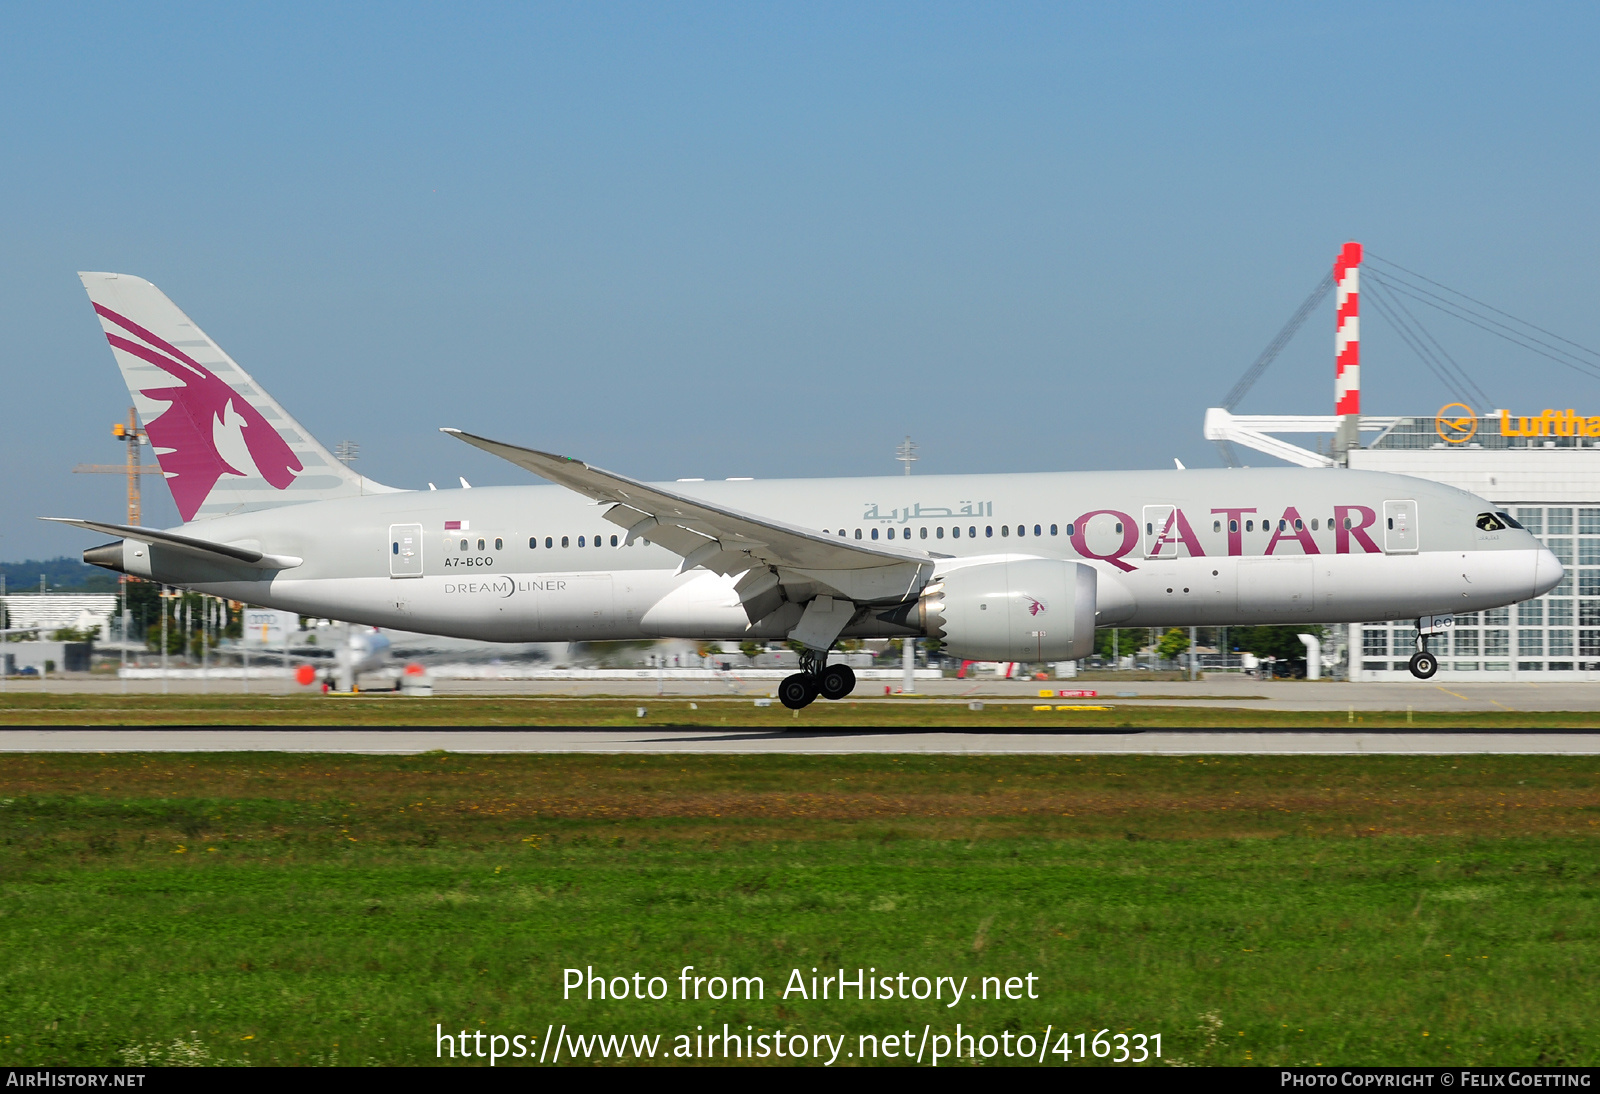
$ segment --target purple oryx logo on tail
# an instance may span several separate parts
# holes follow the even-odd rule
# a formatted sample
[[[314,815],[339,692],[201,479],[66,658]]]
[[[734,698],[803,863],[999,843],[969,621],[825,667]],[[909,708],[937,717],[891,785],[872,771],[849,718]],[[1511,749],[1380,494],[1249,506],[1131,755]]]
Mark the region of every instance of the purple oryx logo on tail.
[[[109,343],[165,371],[181,382],[179,386],[141,389],[142,395],[171,404],[145,428],[184,522],[191,520],[222,475],[248,476],[254,468],[274,489],[285,490],[303,467],[285,441],[255,408],[212,372],[179,349],[121,315],[96,302],[95,311],[139,340],[108,332]]]

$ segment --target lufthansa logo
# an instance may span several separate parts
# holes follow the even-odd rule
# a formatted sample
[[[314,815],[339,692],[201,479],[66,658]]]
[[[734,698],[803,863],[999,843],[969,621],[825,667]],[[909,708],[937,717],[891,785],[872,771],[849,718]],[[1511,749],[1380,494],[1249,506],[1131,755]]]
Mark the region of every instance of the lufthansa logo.
[[[1475,435],[1478,427],[1478,418],[1470,407],[1461,403],[1453,403],[1440,408],[1436,416],[1435,425],[1436,432],[1446,442],[1452,444],[1464,444]]]

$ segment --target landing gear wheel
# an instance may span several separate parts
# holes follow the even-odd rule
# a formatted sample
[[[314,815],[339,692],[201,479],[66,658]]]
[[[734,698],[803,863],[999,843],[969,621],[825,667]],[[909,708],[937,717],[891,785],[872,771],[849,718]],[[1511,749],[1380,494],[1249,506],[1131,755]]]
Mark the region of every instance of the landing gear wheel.
[[[818,681],[821,697],[831,700],[839,700],[849,695],[855,687],[856,679],[852,669],[848,665],[836,664],[827,667],[822,673]]]
[[[796,673],[785,678],[779,685],[778,696],[784,706],[793,710],[803,709],[818,697],[818,685],[815,677],[805,673]]]
[[[1435,655],[1426,651],[1419,651],[1410,658],[1408,666],[1410,671],[1416,678],[1425,680],[1431,678],[1436,672],[1438,668],[1438,661]]]

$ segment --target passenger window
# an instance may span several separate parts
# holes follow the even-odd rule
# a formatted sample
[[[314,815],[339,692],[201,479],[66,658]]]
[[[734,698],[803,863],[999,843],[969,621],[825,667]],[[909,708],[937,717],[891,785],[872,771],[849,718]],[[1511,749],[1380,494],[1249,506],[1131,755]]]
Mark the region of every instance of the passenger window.
[[[854,538],[858,541],[862,539],[862,530],[858,528],[854,533]]]
[[[1237,533],[1239,530],[1239,524],[1237,519],[1230,519],[1229,524],[1229,529],[1230,533]]]
[[[1146,535],[1153,535],[1153,523],[1147,521],[1146,528]]]
[[[1050,536],[1058,536],[1058,527],[1055,523],[1050,526]]]
[[[945,529],[941,526],[935,529],[935,539],[943,539],[945,535]]]
[[[553,537],[546,537],[545,542],[545,546],[548,550],[553,547]]]
[[[561,539],[561,546],[565,548],[569,547],[569,537],[564,535]]]
[[[1002,537],[1009,537],[1009,526],[1001,526],[1001,533]]]
[[[1124,527],[1122,522],[1117,522],[1115,525],[1115,532],[1118,534],[1122,534],[1124,531]]]
[[[485,540],[480,538],[477,542],[477,549],[481,551],[485,550]]]
[[[1393,518],[1387,518],[1386,525],[1388,530],[1393,530]]]
[[[1343,526],[1345,530],[1350,530],[1352,527],[1352,518],[1346,517],[1343,521]]]
[[[610,545],[614,547],[618,545],[618,539],[617,535],[611,535],[610,538]]]
[[[460,541],[460,545],[459,549],[462,553],[469,549],[469,545],[467,540],[464,539]]]
[[[1281,532],[1287,530],[1287,521],[1281,518],[1278,523],[1278,530]]]
[[[392,553],[398,556],[399,552],[399,542],[392,542]]]
[[[1507,526],[1493,513],[1481,513],[1476,520],[1476,527],[1481,530],[1488,531],[1497,531],[1502,530]]]
[[[976,538],[976,530],[975,526],[969,526],[968,533],[968,538]]]
[[[1025,537],[1026,531],[1025,532],[1026,526],[1024,525],[1018,525],[1017,528],[1017,535],[1020,537]]]
[[[1294,522],[1294,527],[1297,532],[1303,530],[1303,523],[1301,519],[1297,518]]]
[[[577,546],[581,548],[586,545],[585,536],[579,536],[577,542]]]
[[[1218,521],[1214,521],[1213,532],[1221,532],[1221,524],[1220,520]]]
[[[496,538],[494,542],[494,548],[498,551],[503,549],[503,542],[502,538]]]
[[[1313,518],[1311,522],[1311,529],[1314,531],[1318,530],[1319,526],[1318,518]]]
[[[879,531],[876,527],[871,530],[871,539],[876,541],[879,537]]]
[[[928,538],[928,531],[926,527],[922,527],[919,531],[919,538],[924,539]]]
[[[961,538],[961,532],[959,526],[957,526],[952,528],[951,532],[952,538],[957,539]]]
[[[1066,534],[1070,537],[1075,535],[1075,523],[1070,523],[1066,525]]]
[[[887,538],[891,540],[895,538],[895,531],[892,527],[887,530]]]
[[[538,537],[530,537],[528,543],[529,549],[537,549],[538,545]]]
[[[1245,524],[1245,530],[1248,532],[1254,531],[1254,520],[1247,520]]]

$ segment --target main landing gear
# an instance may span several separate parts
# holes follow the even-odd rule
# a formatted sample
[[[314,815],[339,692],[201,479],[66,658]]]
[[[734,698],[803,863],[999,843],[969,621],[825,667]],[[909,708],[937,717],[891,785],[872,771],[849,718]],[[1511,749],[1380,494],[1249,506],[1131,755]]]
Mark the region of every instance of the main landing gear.
[[[1438,668],[1438,658],[1427,649],[1428,632],[1423,629],[1423,620],[1419,620],[1416,640],[1417,650],[1408,661],[1409,671],[1418,679],[1426,680],[1434,676]]]
[[[785,707],[796,711],[806,707],[819,696],[831,700],[843,699],[853,691],[856,683],[855,674],[849,666],[841,664],[825,665],[827,652],[807,649],[801,653],[801,671],[786,678],[779,684],[778,697]]]
[[[1429,651],[1423,650],[1413,654],[1408,663],[1409,671],[1419,679],[1429,679],[1435,674],[1438,668],[1438,658]]]

